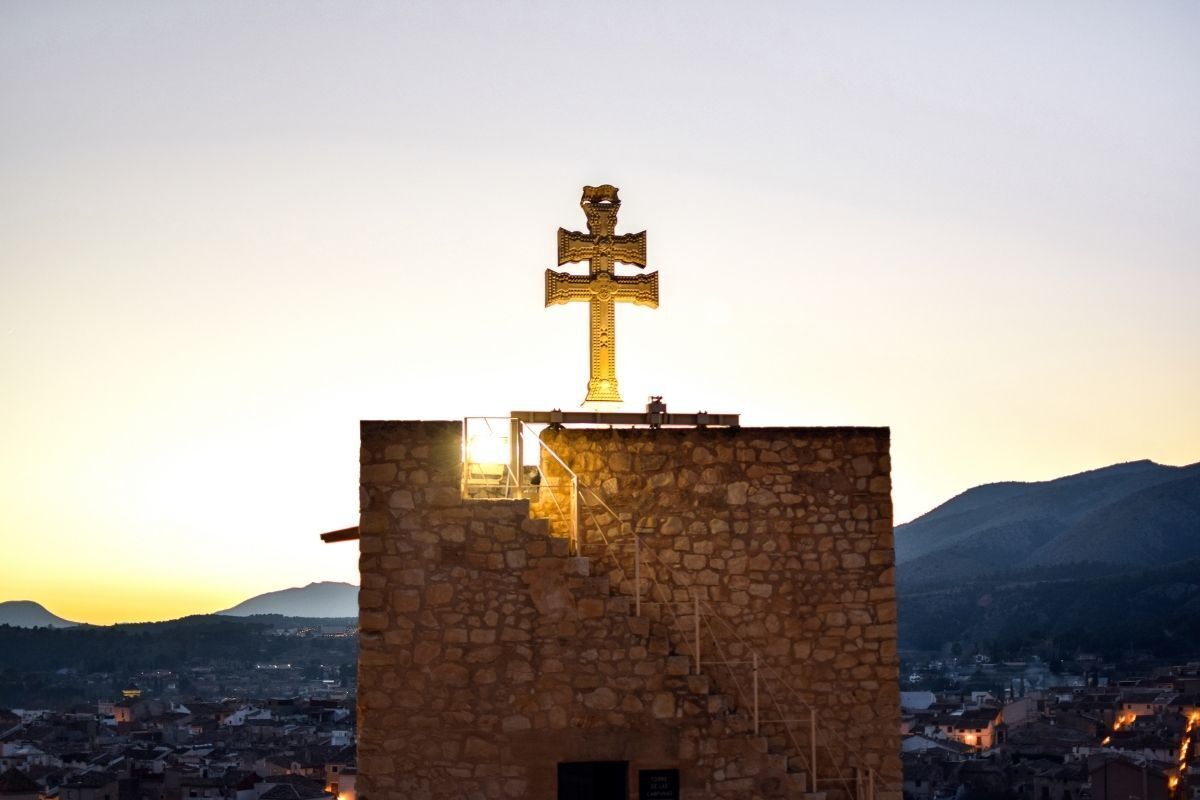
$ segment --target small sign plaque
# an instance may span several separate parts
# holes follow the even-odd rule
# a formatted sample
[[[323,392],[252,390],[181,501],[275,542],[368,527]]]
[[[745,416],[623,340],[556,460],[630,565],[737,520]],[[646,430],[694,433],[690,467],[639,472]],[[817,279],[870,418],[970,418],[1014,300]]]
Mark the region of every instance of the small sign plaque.
[[[654,770],[639,770],[639,800],[679,800],[680,794],[680,777],[678,769],[658,769]]]

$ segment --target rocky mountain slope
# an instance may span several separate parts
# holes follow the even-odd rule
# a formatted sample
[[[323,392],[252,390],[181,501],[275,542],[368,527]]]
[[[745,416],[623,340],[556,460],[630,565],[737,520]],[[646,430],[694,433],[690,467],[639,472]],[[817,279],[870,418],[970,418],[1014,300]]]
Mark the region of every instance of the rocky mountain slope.
[[[1176,468],[1139,460],[1040,483],[999,483],[970,489],[913,522],[896,528],[900,647],[933,651],[953,642],[981,647],[994,655],[1063,654],[1084,649],[1116,657],[1128,652],[1177,657],[1200,656],[1200,463]]]
[[[1200,557],[1200,464],[1174,468],[1140,460],[1044,482],[991,484],[971,489],[912,522],[896,527],[897,576],[899,583],[912,586],[956,582],[1050,565],[1090,563],[1129,567],[1156,567]]]
[[[228,616],[247,616],[265,614],[275,614],[291,617],[358,617],[358,586],[341,582],[315,582],[303,587],[292,588],[261,594],[246,600],[231,608],[215,613]]]

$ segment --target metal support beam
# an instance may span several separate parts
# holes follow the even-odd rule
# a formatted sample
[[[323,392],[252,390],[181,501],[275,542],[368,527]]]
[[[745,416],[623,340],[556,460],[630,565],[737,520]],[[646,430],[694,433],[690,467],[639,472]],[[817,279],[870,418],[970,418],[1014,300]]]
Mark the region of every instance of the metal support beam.
[[[320,535],[321,540],[326,543],[334,543],[346,541],[351,541],[359,539],[359,531],[358,527],[351,527],[321,534]]]
[[[509,423],[510,460],[509,466],[512,478],[515,484],[515,490],[508,496],[522,498],[523,470],[523,442],[521,424],[520,419],[510,418]]]
[[[641,566],[640,543],[640,537],[635,534],[634,539],[635,560],[634,571],[635,616],[640,617],[641,613]]]
[[[512,411],[511,416],[527,424],[578,425],[678,426],[699,426],[740,427],[740,414],[681,413],[584,411],[570,411],[552,410],[548,411]]]
[[[759,707],[759,674],[758,653],[753,653],[753,702],[754,732],[756,736],[759,735],[760,724]]]
[[[817,763],[817,740],[816,735],[817,731],[816,716],[816,711],[814,707],[810,711],[810,743],[811,761],[810,766],[813,782],[813,786],[816,787],[818,778]]]
[[[582,511],[580,502],[579,477],[573,473],[571,478],[570,521],[570,543],[571,555],[579,556],[580,535],[580,524]]]

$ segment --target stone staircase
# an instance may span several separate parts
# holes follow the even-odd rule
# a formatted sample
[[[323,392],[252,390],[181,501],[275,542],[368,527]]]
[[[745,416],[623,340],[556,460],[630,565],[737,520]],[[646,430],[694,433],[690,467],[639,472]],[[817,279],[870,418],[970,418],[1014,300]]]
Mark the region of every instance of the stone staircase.
[[[640,714],[648,710],[657,719],[686,729],[681,738],[681,757],[711,766],[709,796],[716,798],[757,798],[763,800],[826,800],[827,792],[810,788],[804,759],[794,750],[783,724],[762,723],[756,736],[752,716],[710,676],[711,669],[695,675],[691,647],[681,631],[674,630],[661,606],[644,602],[641,616],[634,616],[634,598],[620,590],[622,575],[608,559],[569,555],[569,541],[557,533],[549,517],[529,516],[521,522],[521,531],[545,541],[544,553],[535,543],[521,576],[543,617],[535,637],[569,636],[585,645],[584,656],[597,648],[595,658],[603,660],[598,648],[621,648],[633,662],[631,675],[614,675],[615,689],[600,682],[583,696],[583,704],[598,715],[627,711]],[[497,501],[514,504],[514,512],[528,507],[528,501]],[[846,797],[839,790],[831,796]]]

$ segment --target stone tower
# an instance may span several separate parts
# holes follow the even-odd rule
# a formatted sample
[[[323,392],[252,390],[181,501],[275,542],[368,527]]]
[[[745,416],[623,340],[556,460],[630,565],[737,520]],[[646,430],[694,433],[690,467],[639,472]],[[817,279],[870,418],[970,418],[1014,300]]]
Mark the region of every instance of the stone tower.
[[[531,499],[472,499],[463,495],[463,422],[450,422],[363,422],[361,436],[359,731],[359,795],[365,800],[423,798],[694,798],[900,798],[899,722],[889,445],[887,428],[654,428],[546,430],[540,484]],[[561,492],[573,476],[581,488],[575,510]],[[573,532],[563,521],[573,512],[580,521]]]

